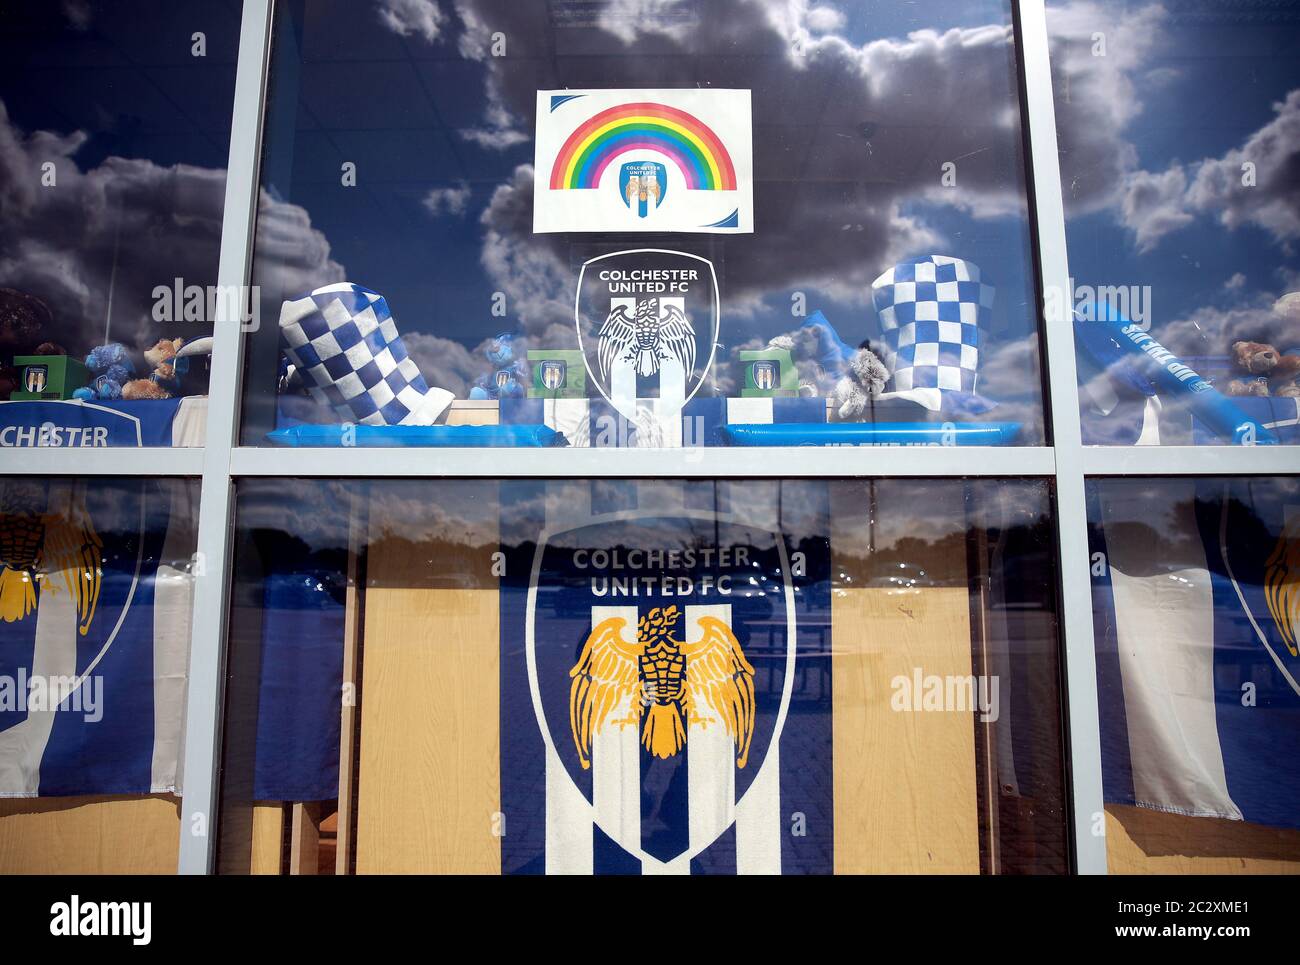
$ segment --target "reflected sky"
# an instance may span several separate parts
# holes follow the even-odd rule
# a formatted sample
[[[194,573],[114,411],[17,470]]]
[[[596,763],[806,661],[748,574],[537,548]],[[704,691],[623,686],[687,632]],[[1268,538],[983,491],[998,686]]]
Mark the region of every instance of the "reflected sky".
[[[1184,356],[1226,356],[1234,339],[1275,343],[1282,351],[1300,351],[1300,294],[1278,305],[1281,297],[1300,290],[1300,129],[1300,2],[1098,2],[1048,3],[1072,273],[1078,285],[1150,286],[1145,313],[1157,338]],[[1243,184],[1245,163],[1254,164],[1254,185]]]
[[[153,320],[154,288],[179,278],[202,287],[216,280],[240,12],[238,0],[63,0],[59,2],[6,4],[0,11],[0,285],[40,297],[51,309],[54,327],[37,341],[55,340],[80,357],[107,337],[140,349],[163,336],[191,338],[211,331],[194,320],[165,326]],[[28,352],[36,346],[0,342],[0,356]],[[203,56],[195,56],[196,33],[202,34]]]
[[[514,331],[523,347],[572,348],[576,269],[596,252],[653,243],[705,255],[717,266],[723,302],[722,342],[713,391],[733,390],[732,353],[797,327],[791,296],[803,292],[809,313],[820,308],[851,344],[879,337],[879,326],[870,299],[870,280],[903,258],[938,253],[973,260],[999,292],[981,364],[980,390],[1003,405],[1000,417],[1027,420],[1026,436],[1041,435],[1028,234],[1008,4],[999,2],[813,4],[756,0],[523,4],[472,0],[278,3],[263,175],[266,200],[306,213],[312,247],[271,247],[262,236],[255,254],[264,317],[273,317],[305,276],[318,285],[347,278],[385,294],[408,346],[429,378],[459,394],[488,368],[481,346],[497,332]],[[535,91],[552,87],[678,88],[699,85],[753,90],[756,230],[753,235],[534,235],[531,230]],[[941,185],[942,164],[956,163],[956,186]],[[252,368],[249,391],[267,391],[265,374]],[[505,293],[507,316],[490,313],[495,292]],[[356,187],[340,183],[348,162],[356,165]],[[505,44],[505,56],[491,56],[494,36]],[[287,277],[275,277],[288,258],[297,258]]]

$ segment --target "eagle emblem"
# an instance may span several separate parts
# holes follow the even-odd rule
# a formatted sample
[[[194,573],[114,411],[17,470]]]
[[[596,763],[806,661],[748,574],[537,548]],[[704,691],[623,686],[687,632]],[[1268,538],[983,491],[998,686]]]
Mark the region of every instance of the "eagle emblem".
[[[1292,657],[1300,656],[1297,634],[1300,629],[1300,514],[1296,514],[1284,528],[1265,566],[1265,597],[1272,617],[1286,646]]]
[[[722,620],[705,615],[696,622],[703,635],[696,643],[685,643],[673,637],[681,614],[677,607],[653,608],[639,619],[635,643],[624,638],[627,621],[619,616],[606,619],[593,628],[571,673],[570,725],[582,768],[590,769],[593,738],[607,722],[641,727],[641,745],[657,758],[673,757],[686,745],[688,724],[720,724],[735,744],[737,768],[745,768],[754,728],[755,710],[754,671],[732,631]],[[629,695],[633,698],[627,716],[609,720],[610,713]]]
[[[36,607],[36,588],[39,582],[45,592],[67,591],[76,602],[79,634],[87,634],[99,600],[102,577],[101,561],[103,544],[86,511],[83,488],[77,485],[63,506],[46,506],[41,487],[13,484],[6,487],[0,502],[0,621],[17,622],[27,617]]]
[[[662,362],[673,358],[680,362],[687,377],[695,370],[696,342],[694,329],[680,306],[668,302],[662,303],[658,297],[637,298],[634,314],[630,315],[626,304],[615,304],[598,333],[598,354],[602,379],[608,380],[615,359],[631,362],[638,376],[649,377],[658,373]]]

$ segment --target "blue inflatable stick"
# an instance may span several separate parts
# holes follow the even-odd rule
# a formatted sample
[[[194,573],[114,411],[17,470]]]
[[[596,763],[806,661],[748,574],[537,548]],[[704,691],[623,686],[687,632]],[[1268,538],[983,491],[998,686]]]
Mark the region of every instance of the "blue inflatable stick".
[[[1013,422],[992,423],[956,423],[938,424],[916,423],[844,423],[810,424],[781,423],[765,424],[728,424],[719,428],[721,444],[733,446],[802,447],[839,446],[996,446],[1013,444],[1022,424]]]
[[[1189,366],[1136,324],[1131,322],[1113,306],[1089,303],[1082,306],[1083,317],[1075,319],[1076,344],[1083,348],[1108,372],[1120,371],[1122,380],[1132,383],[1133,374],[1148,382],[1158,392],[1186,405],[1196,417],[1222,439],[1238,445],[1278,445],[1277,436],[1262,424],[1250,418],[1235,404]]]
[[[358,425],[353,426],[302,424],[294,427],[278,429],[267,434],[267,440],[276,445],[294,447],[330,447],[353,446],[360,448],[377,447],[525,448],[563,447],[568,445],[564,435],[544,425],[447,426],[443,425],[421,426],[396,425],[380,426]]]

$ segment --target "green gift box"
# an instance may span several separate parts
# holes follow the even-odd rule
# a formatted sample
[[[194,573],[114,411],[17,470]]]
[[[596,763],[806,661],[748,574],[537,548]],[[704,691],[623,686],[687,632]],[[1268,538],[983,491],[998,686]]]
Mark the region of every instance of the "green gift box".
[[[578,350],[557,350],[551,351],[538,349],[527,351],[528,364],[532,373],[532,383],[528,390],[528,398],[586,398],[586,370],[582,352]]]
[[[70,356],[60,355],[41,356],[15,356],[13,365],[20,370],[19,389],[12,392],[10,398],[15,401],[47,400],[64,400],[72,398],[72,393],[89,383],[89,372],[81,361]]]
[[[744,373],[744,383],[741,393],[741,397],[790,397],[798,395],[799,385],[798,374],[788,350],[771,348],[760,350],[742,350],[739,354]]]

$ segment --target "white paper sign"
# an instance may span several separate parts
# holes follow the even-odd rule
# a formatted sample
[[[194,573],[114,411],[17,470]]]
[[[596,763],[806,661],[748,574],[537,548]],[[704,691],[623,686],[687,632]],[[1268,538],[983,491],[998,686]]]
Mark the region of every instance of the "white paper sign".
[[[753,233],[751,98],[749,90],[683,89],[538,91],[535,151],[534,232],[648,232]]]

